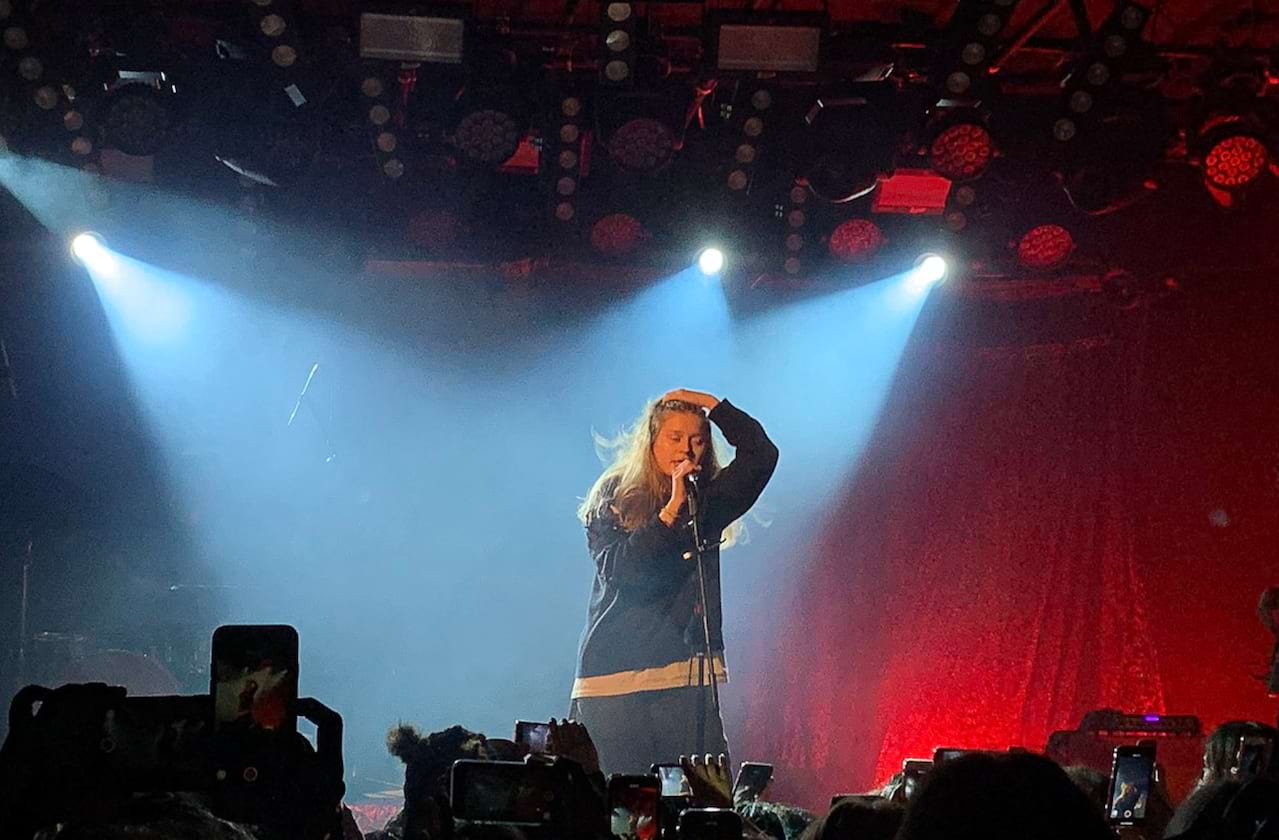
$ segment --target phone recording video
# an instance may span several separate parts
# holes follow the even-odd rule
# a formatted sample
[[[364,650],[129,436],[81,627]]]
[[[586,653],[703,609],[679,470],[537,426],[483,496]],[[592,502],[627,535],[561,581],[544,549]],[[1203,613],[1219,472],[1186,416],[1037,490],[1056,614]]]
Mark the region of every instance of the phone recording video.
[[[608,796],[611,819],[611,834],[623,840],[655,840],[659,835],[658,813],[659,809],[660,785],[656,777],[649,775],[615,775],[610,777],[608,787]]]
[[[734,787],[733,795],[734,803],[743,800],[754,800],[761,797],[771,782],[774,770],[771,764],[756,762],[742,762]]]
[[[478,761],[465,760],[454,762],[451,773],[451,803],[454,817],[459,820],[479,824],[506,825],[531,827],[545,825],[554,821],[558,797],[557,781],[552,768],[548,765],[537,763]]]
[[[1146,817],[1148,803],[1155,776],[1155,749],[1153,745],[1117,746],[1114,751],[1108,803],[1107,816],[1112,823],[1131,825],[1143,822]]]
[[[515,721],[514,741],[526,747],[530,753],[542,755],[549,752],[550,723],[522,721]]]
[[[682,767],[676,764],[660,764],[651,766],[652,771],[657,777],[660,783],[660,794],[662,798],[689,798],[692,794],[691,788]]]
[[[734,810],[722,808],[696,808],[685,810],[680,816],[678,824],[678,837],[682,840],[742,840],[743,832],[743,823],[741,818]]]
[[[214,702],[214,728],[217,733],[296,732],[296,704],[298,688],[298,635],[293,627],[285,625],[223,625],[215,631],[212,643],[211,692]]]
[[[1239,740],[1233,765],[1233,773],[1236,777],[1244,780],[1254,778],[1264,774],[1271,764],[1274,747],[1274,742],[1269,738],[1262,736],[1242,736]]]

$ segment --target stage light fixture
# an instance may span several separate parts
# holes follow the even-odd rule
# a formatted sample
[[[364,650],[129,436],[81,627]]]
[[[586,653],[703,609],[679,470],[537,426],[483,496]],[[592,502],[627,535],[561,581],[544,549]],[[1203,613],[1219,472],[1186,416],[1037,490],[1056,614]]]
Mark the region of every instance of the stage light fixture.
[[[949,267],[946,259],[937,253],[926,253],[917,259],[912,273],[919,282],[928,285],[932,285],[942,282],[947,275]]]
[[[721,250],[715,247],[707,247],[700,252],[697,261],[698,266],[703,275],[709,276],[717,274],[723,270],[725,263],[725,255]]]
[[[360,57],[369,59],[458,65],[463,63],[465,40],[465,21],[459,18],[362,13],[360,17]]]
[[[71,241],[70,249],[75,259],[93,273],[108,276],[114,273],[117,266],[115,258],[107,247],[101,236],[93,232],[83,232],[74,236]]]
[[[604,0],[600,4],[600,82],[606,87],[618,88],[631,86],[634,82],[635,61],[637,56],[636,39],[637,31],[636,10],[633,4],[624,0]]]
[[[886,239],[881,229],[871,220],[859,218],[853,218],[841,222],[830,235],[828,246],[831,255],[846,263],[857,263],[868,259],[875,255],[885,243]]]
[[[671,130],[660,120],[648,118],[635,118],[626,122],[615,131],[609,141],[609,154],[625,169],[636,172],[654,172],[666,166],[674,157],[676,140]]]
[[[166,94],[155,88],[155,84],[163,84],[163,74],[155,74],[156,80],[151,83],[130,82],[116,85],[109,93],[103,106],[102,129],[105,143],[133,156],[153,155],[160,150],[168,136],[172,120],[170,110],[162,98]]]
[[[643,241],[649,237],[642,223],[634,217],[623,213],[614,213],[598,219],[592,226],[590,237],[591,243],[597,252],[608,257],[620,257],[629,255],[635,252]]]
[[[509,114],[494,109],[482,109],[466,114],[459,123],[454,135],[456,143],[466,156],[477,163],[494,166],[503,163],[514,155],[519,145],[520,130],[515,121]]]
[[[1146,8],[1130,0],[1120,0],[1100,27],[1088,50],[1072,68],[1062,84],[1061,110],[1065,112],[1053,122],[1052,135],[1062,145],[1070,144],[1079,136],[1081,129],[1099,122],[1099,100],[1108,94],[1121,76],[1125,65],[1130,62],[1142,37],[1142,30],[1151,15]]]
[[[1065,263],[1074,249],[1075,243],[1069,230],[1059,224],[1041,224],[1032,228],[1022,235],[1016,245],[1017,259],[1023,267],[1036,270],[1049,270],[1059,267]]]
[[[547,140],[538,168],[550,195],[551,216],[562,225],[571,222],[577,217],[576,198],[580,188],[580,179],[584,175],[582,159],[586,150],[587,136],[582,127],[584,104],[582,99],[570,93],[562,96],[555,111],[551,114]]]
[[[1204,177],[1212,186],[1225,190],[1240,189],[1253,183],[1266,169],[1269,163],[1269,154],[1266,144],[1256,136],[1244,133],[1231,133],[1227,131],[1211,140],[1203,160]]]
[[[994,155],[994,144],[989,131],[979,123],[961,119],[949,122],[936,135],[929,147],[929,159],[934,170],[953,181],[971,180],[981,176],[988,167]]]

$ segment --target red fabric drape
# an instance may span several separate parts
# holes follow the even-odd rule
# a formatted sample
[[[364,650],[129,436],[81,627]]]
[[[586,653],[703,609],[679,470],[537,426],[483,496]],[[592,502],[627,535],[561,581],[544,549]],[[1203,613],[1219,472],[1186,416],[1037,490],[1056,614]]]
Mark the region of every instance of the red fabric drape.
[[[905,757],[929,756],[935,746],[1042,748],[1052,730],[1073,728],[1087,710],[1099,708],[1200,714],[1208,726],[1232,716],[1274,718],[1274,706],[1248,671],[1260,668],[1270,642],[1252,612],[1263,584],[1279,582],[1276,464],[1279,460],[1279,393],[1258,353],[1274,354],[1274,310],[1241,326],[1236,311],[1207,324],[1192,306],[1171,312],[1127,311],[1090,338],[1000,349],[919,343],[909,355],[879,429],[843,498],[833,505],[817,550],[794,575],[782,628],[750,640],[740,666],[746,687],[730,708],[738,757],[775,759],[783,793],[812,805],[839,791],[863,789],[892,775]]]

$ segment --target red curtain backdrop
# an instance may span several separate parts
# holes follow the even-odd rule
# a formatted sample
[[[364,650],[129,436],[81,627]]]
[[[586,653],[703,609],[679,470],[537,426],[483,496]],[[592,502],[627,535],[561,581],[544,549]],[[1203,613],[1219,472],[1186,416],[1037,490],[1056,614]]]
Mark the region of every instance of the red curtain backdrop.
[[[903,363],[898,384],[868,452],[829,513],[816,553],[791,566],[789,592],[778,606],[784,624],[747,640],[729,712],[737,758],[775,760],[782,794],[814,806],[836,791],[860,790],[889,777],[906,757],[928,757],[935,746],[1042,749],[1051,731],[1072,728],[1092,708],[1199,714],[1207,727],[1236,716],[1274,720],[1276,706],[1253,675],[1264,668],[1271,641],[1254,615],[1262,586],[1279,583],[1279,400],[1274,361],[1279,342],[1274,310],[1244,301],[1228,306],[1206,296],[1124,312],[1093,302],[1065,308],[1063,334],[1046,341],[984,347],[964,341],[918,341]],[[1027,314],[1012,307],[1003,318]]]

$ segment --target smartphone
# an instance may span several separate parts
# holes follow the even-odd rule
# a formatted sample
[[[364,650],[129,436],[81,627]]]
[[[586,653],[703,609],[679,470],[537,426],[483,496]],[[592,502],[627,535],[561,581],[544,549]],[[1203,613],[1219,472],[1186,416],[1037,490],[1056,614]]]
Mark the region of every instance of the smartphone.
[[[742,840],[743,825],[741,817],[732,809],[718,808],[692,808],[684,811],[680,816],[678,824],[678,837],[682,840]]]
[[[550,733],[550,727],[549,723],[522,721],[515,721],[514,741],[525,746],[531,754],[546,754],[549,750],[548,746]]]
[[[662,799],[681,798],[691,798],[692,792],[682,767],[677,764],[656,764],[651,767],[652,773],[657,777],[660,785],[660,795]]]
[[[930,759],[905,759],[902,764],[904,795],[908,800],[913,798],[923,781],[934,765],[934,761]]]
[[[505,825],[531,827],[543,826],[554,822],[561,798],[553,766],[541,763],[505,762],[458,760],[453,765],[450,779],[453,816],[459,820],[479,824]]]
[[[1267,771],[1271,764],[1274,747],[1274,742],[1265,736],[1240,736],[1232,770],[1237,778],[1244,779],[1254,778],[1263,774]]]
[[[831,799],[830,806],[832,809],[841,802],[850,801],[870,805],[884,800],[883,796],[876,794],[836,794]]]
[[[656,776],[615,774],[608,779],[608,800],[611,818],[611,834],[623,840],[656,840],[660,833],[659,814],[660,784]]]
[[[212,638],[211,689],[214,705],[214,731],[219,734],[236,733],[295,732],[297,727],[296,706],[298,691],[298,635],[296,629],[287,625],[224,625],[217,628]]]
[[[1141,824],[1146,819],[1147,807],[1155,779],[1155,744],[1147,742],[1136,746],[1118,746],[1113,751],[1111,776],[1108,797],[1107,817],[1112,824],[1125,825]]]
[[[691,806],[692,791],[682,767],[677,764],[653,764],[650,771],[657,777],[659,784],[659,824],[661,831],[661,837],[665,840],[673,840],[677,836],[680,814]]]
[[[753,800],[762,796],[772,779],[774,769],[771,764],[755,762],[742,762],[734,787],[733,796],[734,803],[743,797]]]

